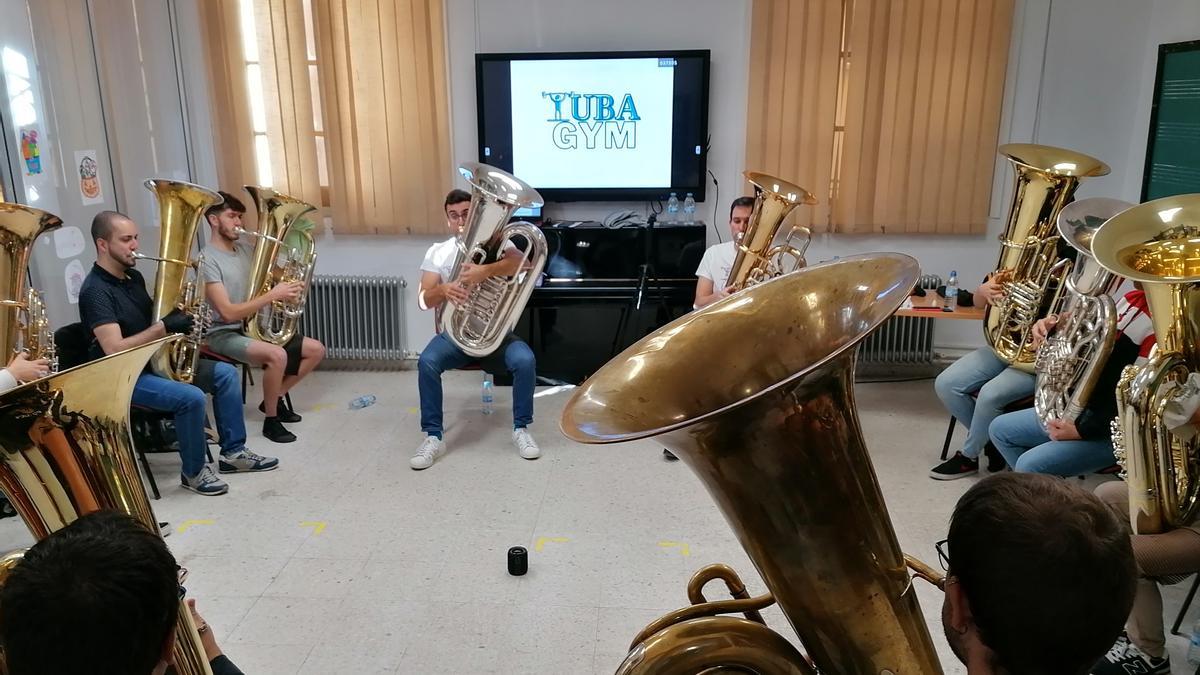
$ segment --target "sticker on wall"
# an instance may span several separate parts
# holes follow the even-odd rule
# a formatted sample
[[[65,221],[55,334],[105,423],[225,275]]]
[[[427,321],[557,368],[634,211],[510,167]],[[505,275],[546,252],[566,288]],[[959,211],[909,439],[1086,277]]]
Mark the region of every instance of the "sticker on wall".
[[[39,130],[35,127],[26,127],[20,130],[20,149],[25,168],[25,174],[28,176],[38,175],[42,173],[41,158],[39,144]]]
[[[99,164],[97,160],[97,154],[95,150],[75,151],[75,164],[79,179],[79,187],[83,205],[90,205],[102,203],[103,198],[99,173]]]
[[[84,280],[84,269],[81,261],[77,258],[69,263],[65,268],[65,286],[68,299],[70,304],[78,304],[79,295],[80,289]]]
[[[85,248],[85,238],[81,229],[75,226],[66,226],[55,231],[53,235],[54,244],[56,253],[59,259],[65,259],[72,258],[81,254]]]

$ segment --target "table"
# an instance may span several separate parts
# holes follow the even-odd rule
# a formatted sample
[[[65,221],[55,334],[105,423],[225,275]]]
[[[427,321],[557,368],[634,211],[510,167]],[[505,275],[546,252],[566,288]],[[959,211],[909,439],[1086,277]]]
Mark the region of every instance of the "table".
[[[915,317],[937,319],[982,320],[984,316],[984,310],[980,307],[966,307],[956,306],[953,312],[940,311],[945,300],[932,289],[928,289],[924,297],[911,296],[912,308],[903,308],[896,311],[894,316],[901,317]]]

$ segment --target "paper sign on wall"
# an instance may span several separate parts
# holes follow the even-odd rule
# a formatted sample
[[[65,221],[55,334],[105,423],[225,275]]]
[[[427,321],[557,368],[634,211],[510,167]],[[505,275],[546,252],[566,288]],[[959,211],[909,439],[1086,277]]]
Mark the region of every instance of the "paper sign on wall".
[[[69,304],[78,304],[79,294],[84,278],[84,269],[80,259],[74,259],[65,268],[65,286]]]
[[[80,193],[83,205],[90,205],[102,203],[103,199],[99,170],[98,156],[96,150],[75,151],[75,165],[78,176]]]
[[[39,131],[34,125],[20,129],[20,150],[27,177],[42,174],[41,156],[39,144]]]
[[[66,226],[54,232],[53,238],[56,254],[59,259],[68,259],[79,255],[84,252],[85,244],[85,239],[81,229],[74,226]]]

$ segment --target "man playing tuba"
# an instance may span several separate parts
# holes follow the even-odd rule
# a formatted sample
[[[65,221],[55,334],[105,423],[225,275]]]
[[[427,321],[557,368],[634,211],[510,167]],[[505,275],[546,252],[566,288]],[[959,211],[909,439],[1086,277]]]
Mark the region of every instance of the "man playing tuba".
[[[454,189],[446,197],[443,205],[451,237],[429,248],[421,265],[421,276],[418,298],[421,309],[436,309],[448,301],[464,303],[468,300],[468,288],[490,278],[515,275],[520,269],[523,256],[511,243],[500,260],[484,265],[463,264],[458,278],[449,279],[457,250],[457,235],[467,221],[472,197],[467,191]],[[442,415],[442,373],[476,362],[439,331],[420,354],[418,370],[422,430],[427,434],[409,462],[412,469],[421,470],[429,468],[444,451]],[[487,372],[502,367],[513,375],[513,442],[521,457],[532,460],[540,457],[540,450],[526,428],[532,421],[536,370],[534,353],[524,341],[510,333],[498,349],[480,361]]]
[[[141,374],[133,391],[132,402],[136,406],[173,414],[182,463],[181,484],[186,489],[208,496],[226,494],[228,487],[205,462],[206,444],[205,429],[206,393],[212,394],[221,450],[217,469],[222,473],[257,472],[278,468],[278,459],[257,455],[245,447],[246,433],[236,369],[228,364],[200,358],[194,384],[174,381],[147,371]],[[138,248],[138,225],[127,217],[114,211],[103,211],[94,218],[91,232],[97,251],[97,261],[83,283],[79,297],[80,316],[85,330],[93,335],[88,357],[93,360],[151,342],[173,333],[188,333],[192,330],[193,318],[179,309],[169,313],[160,321],[151,323],[153,303],[146,289],[144,278],[134,267]]]
[[[264,437],[276,443],[291,443],[297,437],[282,424],[301,422],[301,416],[282,407],[282,397],[317,366],[326,354],[322,342],[297,334],[283,346],[251,338],[242,331],[243,320],[256,315],[260,309],[277,301],[295,302],[304,290],[301,282],[284,282],[277,284],[267,293],[251,297],[250,279],[253,256],[252,247],[239,241],[245,205],[233,195],[220,191],[223,202],[209,208],[205,215],[212,232],[202,267],[206,297],[213,310],[213,324],[205,336],[205,346],[213,352],[240,362],[263,367],[263,401],[258,408],[265,416],[262,432]]]

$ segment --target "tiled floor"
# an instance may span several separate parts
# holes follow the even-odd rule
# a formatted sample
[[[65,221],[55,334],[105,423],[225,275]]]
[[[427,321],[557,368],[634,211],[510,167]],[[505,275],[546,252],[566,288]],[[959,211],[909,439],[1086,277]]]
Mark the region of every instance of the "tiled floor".
[[[165,496],[153,506],[178,529],[167,541],[190,572],[189,590],[230,656],[250,675],[281,673],[541,674],[612,673],[637,630],[660,614],[686,604],[685,581],[697,567],[725,561],[752,578],[752,568],[707,494],[682,464],[662,461],[660,445],[650,441],[598,448],[572,444],[559,435],[556,423],[567,393],[539,396],[533,431],[545,454],[538,462],[520,460],[510,443],[507,388],[497,390],[497,414],[487,418],[478,411],[480,377],[473,373],[450,373],[446,386],[449,453],[427,472],[410,471],[407,459],[420,438],[414,373],[317,372],[293,397],[306,420],[293,427],[301,439],[292,445],[273,445],[258,436],[262,415],[248,405],[253,450],[282,457],[281,469],[264,475],[230,476],[231,494],[208,499],[176,488],[177,458],[164,454],[151,459]],[[858,385],[857,397],[868,443],[903,549],[928,561],[936,561],[932,543],[943,537],[953,504],[972,479],[938,484],[925,476],[941,444],[946,422],[928,381]],[[925,584],[916,585],[947,673],[963,673],[944,643],[939,622],[940,596]],[[0,551],[28,544],[28,536],[17,519],[0,520]],[[506,549],[517,544],[530,549],[530,571],[522,578],[506,573]],[[1177,673],[1184,673],[1185,638],[1170,638]],[[347,401],[369,392],[379,396],[376,406],[348,411]],[[1167,589],[1166,610],[1172,618],[1187,588]],[[766,617],[783,635],[793,635],[777,610]]]

